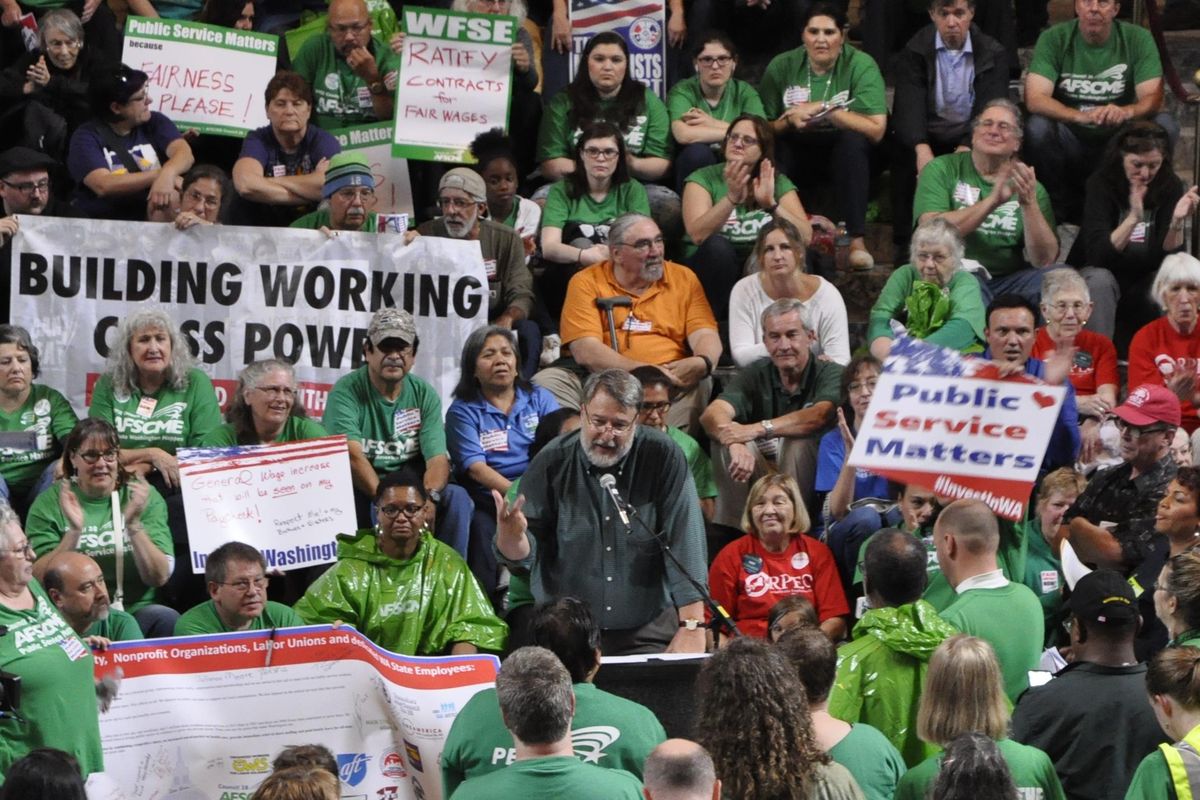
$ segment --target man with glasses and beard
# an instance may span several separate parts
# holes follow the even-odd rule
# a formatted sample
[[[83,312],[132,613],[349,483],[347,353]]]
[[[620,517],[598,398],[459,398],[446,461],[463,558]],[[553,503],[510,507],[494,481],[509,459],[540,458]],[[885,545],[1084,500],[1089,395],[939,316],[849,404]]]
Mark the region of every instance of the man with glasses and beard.
[[[602,630],[601,647],[605,655],[663,652],[703,652],[705,648],[704,611],[701,595],[687,576],[706,584],[704,524],[696,491],[683,451],[664,434],[637,424],[643,393],[638,380],[622,369],[605,369],[589,377],[584,387],[581,431],[557,438],[533,459],[522,480],[522,494],[511,505],[494,492],[497,508],[496,550],[501,561],[512,570],[530,573],[532,594],[539,604],[568,594],[587,601]],[[611,476],[623,503],[631,507],[628,527],[600,480]],[[667,545],[687,574],[661,553]]]

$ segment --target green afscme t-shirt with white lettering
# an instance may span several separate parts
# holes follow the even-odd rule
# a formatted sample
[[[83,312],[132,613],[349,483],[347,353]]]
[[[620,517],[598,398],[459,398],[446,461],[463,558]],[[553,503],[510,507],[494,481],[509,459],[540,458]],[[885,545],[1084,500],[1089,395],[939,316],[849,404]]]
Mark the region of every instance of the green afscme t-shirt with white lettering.
[[[1078,19],[1052,26],[1039,36],[1029,71],[1054,82],[1053,98],[1072,108],[1084,110],[1107,104],[1130,105],[1136,102],[1136,85],[1145,81],[1162,77],[1163,71],[1160,57],[1150,32],[1142,27],[1114,20],[1110,36],[1103,44],[1091,45],[1080,35]],[[1113,132],[1112,128],[1071,125],[1072,130],[1085,137],[1105,139]]]
[[[441,402],[433,386],[411,373],[404,376],[401,392],[395,401],[387,400],[370,382],[368,369],[365,365],[338,380],[328,395],[322,422],[330,434],[345,434],[349,440],[360,442],[365,456],[380,476],[394,471],[415,458],[425,461],[447,452]]]
[[[118,432],[122,447],[130,449],[156,447],[174,455],[179,447],[197,446],[223,423],[213,385],[209,377],[198,368],[188,370],[187,385],[184,389],[175,389],[165,385],[153,394],[145,394],[136,388],[124,398],[116,396],[110,374],[102,376],[94,386],[89,416],[109,421]]]
[[[645,88],[643,106],[633,118],[629,127],[623,134],[627,151],[635,156],[667,158],[670,151],[670,126],[666,106],[650,89]],[[538,134],[537,160],[542,161],[558,157],[573,157],[575,144],[582,131],[577,127],[571,131],[568,122],[570,102],[566,91],[561,91],[546,104]],[[600,102],[598,119],[606,119],[605,113],[613,106],[612,101]]]
[[[770,212],[765,209],[745,204],[734,206],[718,233],[731,242],[740,260],[744,260],[753,250],[759,230],[773,218]],[[724,177],[725,163],[719,163],[698,169],[687,178],[687,183],[695,183],[709,195],[714,205],[728,195],[728,186]],[[777,204],[786,193],[795,191],[795,186],[787,176],[776,172],[774,197]],[[689,235],[684,234],[685,254],[690,257],[698,247]]]
[[[45,470],[62,452],[61,443],[75,426],[78,420],[70,402],[57,390],[35,383],[25,403],[10,414],[0,408],[0,432],[27,432],[36,434],[35,448],[30,450],[0,448],[0,473],[12,492],[22,494],[32,488]]]
[[[377,122],[374,102],[367,83],[350,68],[345,59],[338,55],[328,34],[324,31],[312,37],[299,49],[293,60],[293,69],[310,83],[315,101],[314,116],[316,125],[326,130],[349,126]],[[387,44],[372,36],[370,47],[381,81],[390,74],[399,72],[400,58]]]
[[[914,226],[923,214],[933,212],[938,213],[970,207],[992,192],[993,184],[982,177],[974,166],[970,151],[937,157],[921,172],[914,200]],[[965,237],[965,257],[983,263],[993,277],[1003,277],[1024,268],[1024,222],[1018,199],[1015,195],[993,210],[976,229]],[[1056,226],[1049,196],[1040,181],[1036,189],[1038,205],[1051,230]]]

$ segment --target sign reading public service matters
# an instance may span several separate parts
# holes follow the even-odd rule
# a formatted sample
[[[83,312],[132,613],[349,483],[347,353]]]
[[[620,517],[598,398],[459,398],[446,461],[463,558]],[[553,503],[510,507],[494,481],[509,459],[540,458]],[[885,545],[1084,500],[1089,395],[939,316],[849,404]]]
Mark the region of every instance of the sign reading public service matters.
[[[665,34],[665,5],[659,0],[570,0],[570,19],[572,46],[570,61],[570,75],[573,79],[585,46],[592,36],[603,31],[614,31],[624,38],[630,51],[630,73],[634,79],[646,85],[661,99],[666,99]]]
[[[984,359],[962,360],[960,374],[933,374],[926,369],[904,370],[914,362],[889,357],[857,434],[849,463],[905,484],[915,484],[932,489],[937,495],[953,499],[974,498],[982,500],[999,516],[1016,521],[1022,518],[1063,402],[1066,388],[1038,383],[1022,375],[1003,380],[980,376],[994,369]]]
[[[152,109],[166,115],[181,129],[194,128],[203,133],[242,137],[248,131],[268,124],[263,93],[269,78],[275,73],[279,42],[278,36],[184,21],[131,16],[127,18],[122,59],[124,64],[149,74],[148,88]]]
[[[336,561],[336,535],[355,531],[356,525],[347,443],[344,435],[279,444],[217,448],[182,448],[178,453],[182,491],[189,534],[190,561],[194,573],[203,574],[208,553],[231,540],[253,545],[264,555],[269,568],[284,571]]]
[[[478,134],[497,127],[507,130],[511,94],[512,48],[519,21],[509,16],[465,13],[418,7],[404,8],[405,39],[395,105],[395,134],[393,154],[403,158],[458,163],[474,162],[468,147]]]

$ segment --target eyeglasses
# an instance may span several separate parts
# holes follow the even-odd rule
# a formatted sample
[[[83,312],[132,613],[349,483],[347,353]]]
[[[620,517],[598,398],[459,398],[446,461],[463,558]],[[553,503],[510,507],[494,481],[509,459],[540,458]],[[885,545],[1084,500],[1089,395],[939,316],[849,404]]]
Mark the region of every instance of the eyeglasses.
[[[295,389],[291,387],[283,386],[257,386],[253,389],[271,397],[294,397]]]
[[[13,548],[7,548],[0,550],[0,552],[17,556],[25,555],[26,556],[30,556],[34,555],[34,552],[28,539],[27,539],[24,544]]]
[[[1166,432],[1168,428],[1161,426],[1148,426],[1144,427],[1133,425],[1120,418],[1116,418],[1115,423],[1119,431],[1123,434],[1127,433],[1134,437],[1140,437],[1148,435]]]
[[[619,150],[615,148],[584,147],[581,152],[586,156],[593,159],[606,161],[615,158],[619,155]]]
[[[439,197],[438,201],[440,208],[452,208],[456,210],[463,210],[475,204],[475,201],[467,198],[449,197]]]
[[[642,402],[640,406],[641,411],[646,413],[657,412],[664,412],[670,408],[671,404],[669,401],[662,401],[658,402]]]
[[[365,201],[375,197],[375,192],[373,188],[365,187],[353,188],[355,187],[346,187],[339,190],[334,193],[339,199],[345,202],[352,202],[355,200]]]
[[[1073,311],[1078,315],[1083,313],[1087,308],[1088,304],[1083,302],[1076,301],[1072,302],[1059,301],[1048,305],[1047,307],[1059,314],[1064,314],[1068,311]]]
[[[878,383],[877,378],[865,381],[858,381],[852,382],[847,386],[849,393],[858,393],[864,391],[874,391]]]
[[[378,509],[380,515],[389,519],[395,519],[401,514],[410,519],[415,518],[423,512],[425,507],[423,504],[409,504],[404,506],[389,505],[380,507]]]
[[[621,435],[625,434],[632,430],[635,424],[633,421],[628,421],[619,419],[613,420],[608,420],[601,418],[595,418],[584,408],[584,418],[590,428],[597,432],[602,432],[607,429],[611,430],[614,434]]]
[[[643,254],[648,253],[652,247],[660,250],[664,244],[664,238],[660,235],[651,239],[640,239],[633,242],[625,242],[619,243],[613,246],[627,247]]]
[[[269,583],[269,578],[265,576],[261,576],[253,579],[243,579],[232,582],[218,582],[219,585],[232,587],[237,591],[241,593],[246,593],[252,589],[259,590],[265,589]]]
[[[336,35],[344,35],[350,33],[359,33],[369,28],[370,22],[359,22],[350,24],[330,25],[329,30]]]
[[[55,50],[59,49],[76,50],[82,47],[82,42],[76,39],[69,39],[65,40],[55,39],[45,41],[47,49]]]
[[[1011,133],[1017,131],[1017,126],[1008,122],[988,119],[986,120],[981,120],[977,123],[977,127],[989,130],[994,128],[1005,134]]]
[[[30,182],[14,183],[7,180],[0,179],[3,184],[11,189],[25,194],[48,193],[50,184],[47,178],[36,182]]]
[[[733,61],[733,57],[728,55],[723,55],[719,56],[700,56],[695,60],[703,67],[724,67]]]
[[[913,255],[914,260],[918,262],[927,261],[931,261],[937,264],[944,264],[950,261],[950,255],[945,253],[938,253],[926,251],[919,251]]]
[[[202,203],[205,208],[217,208],[220,204],[220,200],[214,196],[207,196],[192,188],[190,188],[184,193],[184,197],[192,203]]]
[[[728,142],[731,144],[741,144],[747,147],[750,147],[759,145],[759,139],[753,136],[731,133],[728,137]]]
[[[115,449],[104,451],[100,451],[92,450],[76,453],[86,464],[94,464],[101,459],[108,463],[117,462],[119,455],[119,450]]]

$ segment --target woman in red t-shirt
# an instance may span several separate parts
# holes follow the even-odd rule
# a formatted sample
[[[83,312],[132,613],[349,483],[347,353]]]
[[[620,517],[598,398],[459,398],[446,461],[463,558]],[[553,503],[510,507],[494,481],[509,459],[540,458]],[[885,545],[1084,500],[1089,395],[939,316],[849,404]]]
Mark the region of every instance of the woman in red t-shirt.
[[[1197,414],[1197,377],[1198,373],[1197,360],[1200,354],[1200,261],[1186,253],[1176,253],[1165,258],[1154,281],[1151,294],[1167,314],[1141,328],[1130,343],[1127,383],[1130,387],[1146,384],[1165,385],[1181,398],[1182,426],[1192,435],[1200,424]]]
[[[816,609],[821,629],[835,642],[846,634],[845,616],[849,609],[832,554],[826,545],[804,534],[810,522],[796,482],[790,476],[774,474],[761,478],[751,487],[742,519],[742,528],[748,533],[720,550],[710,569],[709,581],[712,597],[731,614],[743,634],[760,638],[767,637],[767,620],[770,609],[779,599],[800,594],[810,600]]]

